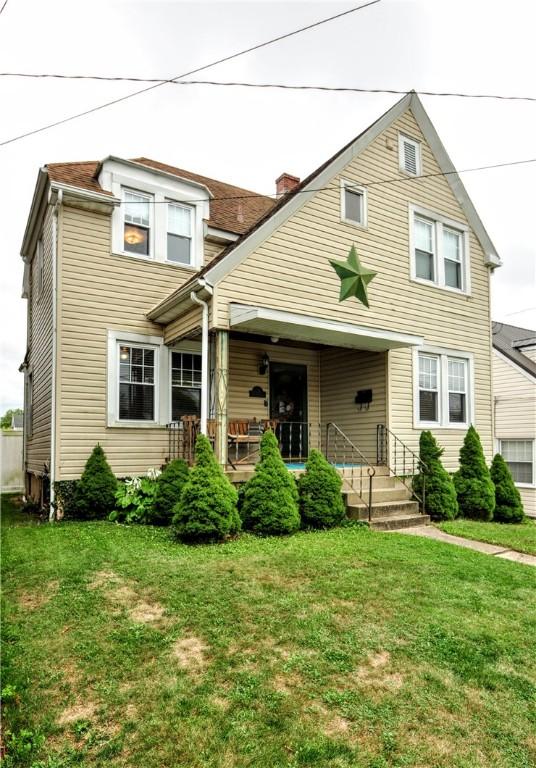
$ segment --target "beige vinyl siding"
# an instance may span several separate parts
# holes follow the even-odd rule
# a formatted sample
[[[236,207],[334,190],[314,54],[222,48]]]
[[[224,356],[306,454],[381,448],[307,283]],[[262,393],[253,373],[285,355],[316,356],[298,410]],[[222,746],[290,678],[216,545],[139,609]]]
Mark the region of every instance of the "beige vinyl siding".
[[[494,350],[493,357],[493,389],[495,404],[495,435],[497,442],[503,439],[536,439],[536,380],[532,380],[512,363],[508,362]],[[536,488],[529,488],[519,487],[526,515],[536,516]]]
[[[216,257],[223,250],[225,246],[220,243],[215,243],[209,240],[205,240],[204,245],[204,265],[206,265]]]
[[[371,463],[376,463],[376,425],[386,423],[387,353],[373,353],[347,349],[323,349],[320,356],[321,376],[321,405],[322,423],[334,422],[361,451]],[[363,389],[372,389],[372,402],[369,408],[360,409],[354,402],[357,391]]]
[[[307,421],[313,425],[313,439],[318,440],[318,425],[321,419],[320,410],[320,373],[319,354],[316,350],[297,347],[290,347],[231,339],[229,349],[228,417],[232,419],[255,419],[259,420],[269,418],[270,391],[269,386],[269,374],[261,375],[259,371],[259,364],[265,352],[269,357],[271,362],[284,362],[292,364],[302,364],[307,366],[308,403]],[[249,397],[249,391],[255,386],[260,386],[266,393],[266,406],[264,399]]]
[[[42,232],[43,246],[43,290],[38,296],[38,259],[34,256],[31,265],[31,284],[29,302],[29,369],[32,373],[33,381],[33,402],[32,435],[26,439],[26,466],[28,471],[42,474],[45,464],[49,467],[51,455],[52,360],[52,252],[53,248],[52,215],[49,207],[45,215]]]
[[[536,362],[536,347],[532,348],[527,348],[520,350],[522,354],[529,358],[531,360],[535,362]]]
[[[191,275],[191,270],[126,256],[111,255],[111,239],[110,216],[100,213],[64,206],[61,227],[61,301],[59,305],[59,323],[61,328],[59,413],[58,480],[78,477],[90,452],[98,441],[104,448],[114,472],[120,476],[144,472],[150,467],[161,466],[167,453],[167,435],[165,427],[147,428],[107,428],[107,329],[162,336],[161,326],[146,320],[146,312]]]
[[[164,340],[167,345],[182,338],[197,336],[201,329],[202,321],[202,310],[200,306],[195,306],[184,313],[164,327]]]
[[[409,204],[419,205],[464,224],[469,224],[443,176],[408,181],[398,171],[398,130],[421,141],[424,174],[440,173],[439,167],[409,110],[395,122],[330,182],[330,189],[318,192],[225,277],[218,286],[215,325],[228,326],[229,302],[263,306],[394,331],[422,335],[426,344],[473,353],[475,369],[475,426],[479,430],[487,457],[492,454],[491,357],[489,304],[489,276],[482,249],[473,232],[469,233],[470,251],[471,294],[467,296],[410,281],[409,233],[410,229]],[[389,426],[414,449],[418,447],[419,430],[413,429],[413,407],[411,350],[405,349],[390,353],[389,372]],[[356,246],[363,264],[378,273],[369,286],[370,310],[352,298],[339,304],[340,281],[328,261],[334,259],[345,260],[353,242]],[[340,181],[341,177],[365,185],[370,182],[398,178],[400,183],[371,186],[368,190],[368,225],[366,229],[340,222]],[[455,469],[464,429],[437,430],[437,436],[445,447],[445,460],[450,469]]]

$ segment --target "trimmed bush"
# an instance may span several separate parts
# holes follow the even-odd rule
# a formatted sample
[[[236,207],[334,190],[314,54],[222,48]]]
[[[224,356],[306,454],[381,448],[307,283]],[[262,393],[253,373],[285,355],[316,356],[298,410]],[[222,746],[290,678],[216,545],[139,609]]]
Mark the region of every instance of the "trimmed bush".
[[[493,459],[490,472],[491,479],[495,486],[495,501],[494,520],[505,523],[518,523],[523,521],[524,517],[524,511],[520,494],[514,483],[509,467],[503,458],[500,454],[496,454]]]
[[[200,542],[219,541],[240,531],[241,523],[237,509],[237,492],[231,484],[216,460],[210,443],[207,437],[201,434],[197,437],[195,451],[195,463],[182,489],[180,499],[173,509],[173,525],[176,537],[184,542]]]
[[[174,507],[180,499],[183,487],[188,477],[189,470],[186,462],[181,459],[177,459],[170,462],[164,469],[158,478],[153,508],[150,514],[149,522],[158,525],[169,525],[172,520]]]
[[[55,498],[54,505],[57,520],[68,519],[72,519],[77,517],[77,499],[79,480],[64,480],[54,482]]]
[[[97,519],[106,518],[115,506],[115,495],[117,488],[117,480],[111,469],[101,446],[97,443],[86,463],[84,471],[77,485],[73,508],[75,516],[81,519]]]
[[[456,490],[452,478],[443,466],[441,459],[444,449],[440,447],[431,431],[427,430],[421,433],[419,443],[419,455],[426,468],[425,472],[415,476],[413,483],[413,488],[416,495],[422,498],[423,488],[423,482],[425,479],[425,511],[433,520],[450,520],[455,518],[459,512]]]
[[[460,464],[459,469],[454,476],[454,484],[456,489],[460,513],[463,517],[488,521],[492,519],[495,506],[495,492],[488,468],[486,464],[479,436],[474,427],[470,426],[465,436],[463,445],[460,451]]]
[[[260,462],[256,465],[254,474],[245,484],[241,511],[244,527],[259,535],[285,535],[294,533],[300,526],[297,486],[293,476],[287,469],[281,457],[276,437],[270,430],[262,435],[260,447]]]
[[[341,523],[346,512],[342,494],[342,478],[335,468],[331,465],[320,451],[312,449],[305,466],[306,472],[299,477],[298,488],[301,518],[303,527],[320,528],[331,528]]]

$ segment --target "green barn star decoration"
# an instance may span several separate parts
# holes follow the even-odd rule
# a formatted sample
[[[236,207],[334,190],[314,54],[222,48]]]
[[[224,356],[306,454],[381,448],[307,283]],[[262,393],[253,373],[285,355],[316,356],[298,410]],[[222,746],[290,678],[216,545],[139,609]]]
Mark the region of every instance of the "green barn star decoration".
[[[341,286],[339,300],[341,302],[348,298],[353,296],[363,303],[369,309],[369,304],[367,294],[367,286],[376,275],[377,273],[369,270],[361,265],[355,246],[356,245],[352,245],[346,262],[341,262],[330,259],[330,263],[341,280]]]

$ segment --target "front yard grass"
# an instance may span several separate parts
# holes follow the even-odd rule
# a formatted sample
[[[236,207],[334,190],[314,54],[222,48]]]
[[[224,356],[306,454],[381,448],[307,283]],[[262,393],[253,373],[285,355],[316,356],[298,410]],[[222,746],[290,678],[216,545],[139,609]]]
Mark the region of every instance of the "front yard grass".
[[[377,533],[355,526],[279,539],[244,537],[222,545],[189,547],[171,542],[167,530],[102,522],[30,525],[4,500],[3,557],[3,686],[10,685],[4,713],[7,728],[34,747],[10,765],[54,768],[77,766],[168,768],[300,768],[304,766],[351,768],[528,768],[536,763],[536,588],[532,568],[423,538]]]
[[[446,533],[480,541],[536,556],[536,521],[529,519],[522,523],[517,524],[482,522],[464,519],[442,522],[438,527]]]

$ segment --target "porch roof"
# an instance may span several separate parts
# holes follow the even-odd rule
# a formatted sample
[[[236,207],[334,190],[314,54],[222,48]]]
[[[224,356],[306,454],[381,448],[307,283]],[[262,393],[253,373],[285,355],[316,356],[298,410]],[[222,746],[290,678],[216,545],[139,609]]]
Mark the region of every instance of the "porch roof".
[[[424,343],[423,337],[389,330],[361,326],[353,324],[269,308],[239,304],[230,304],[230,328],[270,336],[276,336],[282,339],[304,341],[333,346],[375,351],[383,351],[399,347],[420,346]]]

